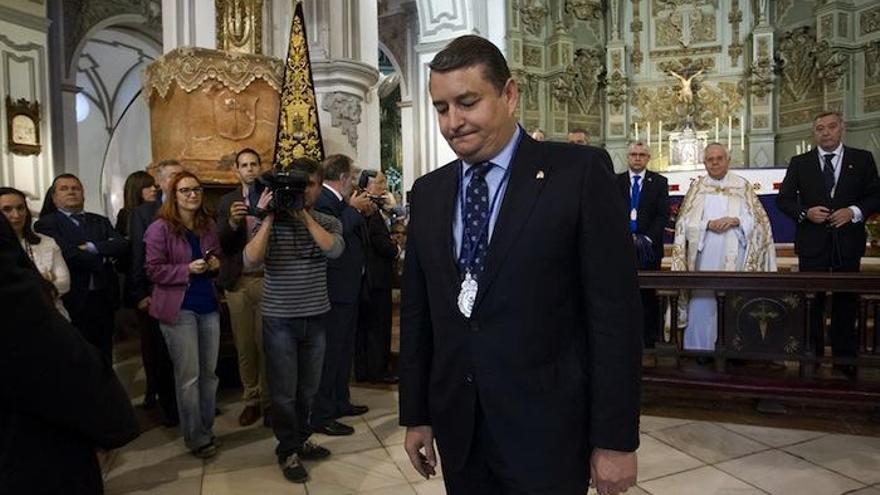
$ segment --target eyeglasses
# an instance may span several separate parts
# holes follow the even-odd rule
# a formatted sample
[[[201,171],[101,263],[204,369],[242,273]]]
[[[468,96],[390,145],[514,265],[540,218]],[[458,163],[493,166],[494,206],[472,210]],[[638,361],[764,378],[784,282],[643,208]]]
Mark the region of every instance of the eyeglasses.
[[[203,189],[200,185],[196,187],[188,188],[181,188],[176,191],[184,196],[195,195],[200,195],[203,193]]]

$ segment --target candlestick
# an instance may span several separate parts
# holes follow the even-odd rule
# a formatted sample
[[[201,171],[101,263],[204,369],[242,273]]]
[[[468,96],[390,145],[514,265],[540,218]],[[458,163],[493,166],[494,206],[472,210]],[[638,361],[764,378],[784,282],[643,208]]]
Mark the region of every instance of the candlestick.
[[[637,121],[635,124],[635,141],[639,141],[639,126]]]
[[[728,116],[728,120],[727,131],[728,134],[727,139],[727,146],[728,150],[732,149],[732,116]]]
[[[745,150],[744,141],[745,116],[744,112],[741,116],[740,129],[741,150],[743,151]]]
[[[796,154],[799,155],[801,154],[801,147],[800,145],[796,145]]]
[[[658,153],[659,157],[657,157],[662,159],[662,144],[663,140],[662,135],[663,121],[661,120],[658,124]]]
[[[717,116],[715,119],[715,137],[714,142],[719,142],[719,119]]]
[[[647,124],[646,133],[646,145],[649,150],[650,150],[651,144],[651,124],[650,120]]]

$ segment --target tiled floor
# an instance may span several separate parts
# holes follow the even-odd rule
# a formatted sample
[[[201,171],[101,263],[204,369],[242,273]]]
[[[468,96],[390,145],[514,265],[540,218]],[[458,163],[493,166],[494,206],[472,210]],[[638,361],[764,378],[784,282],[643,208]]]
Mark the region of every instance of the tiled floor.
[[[275,441],[270,430],[257,425],[241,429],[236,421],[243,405],[235,400],[235,391],[224,391],[221,407],[223,414],[216,419],[215,432],[224,442],[218,457],[207,461],[197,460],[186,452],[177,430],[154,426],[129,445],[111,454],[106,470],[106,491],[109,495],[153,493],[165,495],[286,494],[332,495],[358,494],[425,495],[445,493],[441,478],[425,481],[412,469],[402,448],[403,430],[397,426],[397,394],[390,390],[353,387],[353,401],[371,407],[366,416],[343,420],[355,428],[354,436],[329,438],[318,434],[313,439],[334,452],[328,460],[306,463],[312,480],[304,485],[289,484],[282,476],[273,456]],[[665,495],[753,494],[808,495],[841,494],[880,495],[880,438],[811,431],[656,416],[642,416],[642,443],[639,452],[639,486],[627,493]],[[116,367],[134,397],[142,378],[142,371],[128,360]]]

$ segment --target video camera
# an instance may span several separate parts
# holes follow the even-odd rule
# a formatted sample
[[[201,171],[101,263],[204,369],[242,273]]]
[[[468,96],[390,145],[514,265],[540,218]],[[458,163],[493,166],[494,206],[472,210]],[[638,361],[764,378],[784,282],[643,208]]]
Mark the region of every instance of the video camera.
[[[259,176],[255,186],[259,195],[267,188],[273,193],[273,198],[264,210],[258,210],[254,204],[249,207],[249,213],[261,218],[270,213],[276,213],[291,212],[303,209],[305,205],[305,190],[309,183],[309,174],[302,170],[293,169],[288,171],[268,171]]]

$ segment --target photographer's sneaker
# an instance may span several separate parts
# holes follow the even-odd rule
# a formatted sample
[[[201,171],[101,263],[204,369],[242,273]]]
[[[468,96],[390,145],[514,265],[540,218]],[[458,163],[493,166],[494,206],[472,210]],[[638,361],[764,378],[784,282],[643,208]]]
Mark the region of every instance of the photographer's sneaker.
[[[283,474],[287,480],[296,483],[305,483],[308,479],[308,474],[301,462],[298,455],[294,453],[287,457],[280,465]]]

